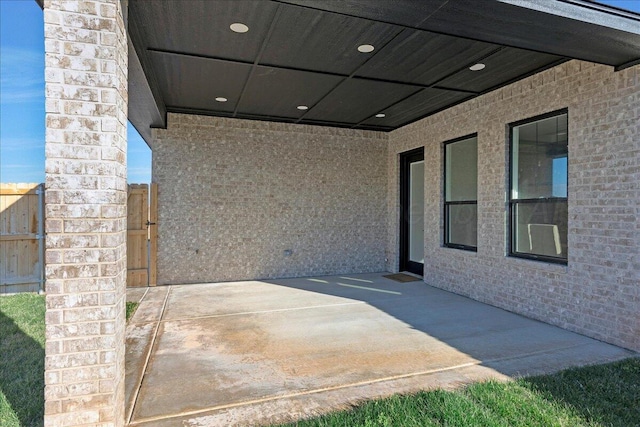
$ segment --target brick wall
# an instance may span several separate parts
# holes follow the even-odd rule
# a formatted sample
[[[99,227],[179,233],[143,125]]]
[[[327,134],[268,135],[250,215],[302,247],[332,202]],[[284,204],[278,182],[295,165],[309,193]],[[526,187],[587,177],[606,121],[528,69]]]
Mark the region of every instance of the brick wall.
[[[77,425],[124,426],[124,346],[126,259],[126,125],[127,103],[127,45],[120,0],[80,1],[44,1],[45,41],[46,133],[46,208],[45,212],[46,246],[46,276],[45,426],[72,426]]]
[[[571,61],[432,116],[391,133],[387,172],[389,195],[388,202],[387,268],[392,272],[398,269],[398,153],[421,146],[425,148],[425,281],[432,285],[634,350],[640,350],[640,160],[640,66],[615,73],[612,68],[579,61]],[[507,247],[508,123],[568,107],[569,121],[569,264],[565,266],[506,257]],[[443,142],[478,132],[478,253],[443,248],[442,180]]]
[[[159,183],[159,221],[158,284],[185,283],[380,271],[384,270],[384,245],[386,234],[386,180],[387,134],[353,130],[186,115],[169,114],[167,130],[154,130],[153,155],[153,181]]]

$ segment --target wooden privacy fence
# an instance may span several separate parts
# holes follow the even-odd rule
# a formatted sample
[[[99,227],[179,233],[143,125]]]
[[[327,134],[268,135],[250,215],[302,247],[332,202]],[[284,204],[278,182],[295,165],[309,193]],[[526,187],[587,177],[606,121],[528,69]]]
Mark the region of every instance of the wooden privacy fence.
[[[127,243],[127,287],[156,286],[157,228],[157,184],[151,184],[150,193],[148,184],[130,184],[128,190]]]
[[[0,294],[23,292],[34,292],[44,291],[44,184],[0,184]],[[157,184],[151,184],[151,188],[146,184],[130,184],[128,191],[127,248],[127,286],[156,286],[157,231]]]
[[[30,291],[44,291],[44,188],[43,184],[0,184],[0,294]]]

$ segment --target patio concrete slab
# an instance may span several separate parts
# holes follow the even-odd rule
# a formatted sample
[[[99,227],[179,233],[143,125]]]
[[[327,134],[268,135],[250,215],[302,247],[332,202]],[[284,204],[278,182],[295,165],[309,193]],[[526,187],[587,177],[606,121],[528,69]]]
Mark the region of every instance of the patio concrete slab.
[[[171,288],[163,286],[164,287],[150,287],[139,304],[134,314],[130,320],[131,324],[139,323],[154,322],[158,322],[160,321],[164,311],[168,295]]]
[[[428,286],[421,282],[398,283],[376,274],[163,287],[148,292],[128,327],[127,392],[132,425],[168,425],[205,426],[255,425],[285,421],[343,407],[362,399],[437,387],[451,388],[476,380],[556,371],[571,366],[618,360],[634,353]]]
[[[139,303],[143,298],[149,288],[147,287],[128,287],[126,290],[126,298],[127,302],[134,302]]]

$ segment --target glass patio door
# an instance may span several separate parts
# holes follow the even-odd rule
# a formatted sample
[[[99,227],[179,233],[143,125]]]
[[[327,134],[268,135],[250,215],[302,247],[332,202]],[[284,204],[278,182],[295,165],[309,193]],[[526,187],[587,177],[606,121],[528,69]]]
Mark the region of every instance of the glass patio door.
[[[400,227],[400,270],[422,275],[424,263],[424,152],[422,148],[401,154],[400,181],[401,222]]]

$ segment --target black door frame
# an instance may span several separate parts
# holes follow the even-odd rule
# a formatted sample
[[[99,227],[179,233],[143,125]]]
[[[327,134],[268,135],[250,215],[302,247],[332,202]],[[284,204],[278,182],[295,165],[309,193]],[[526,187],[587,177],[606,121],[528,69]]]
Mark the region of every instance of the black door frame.
[[[410,217],[409,194],[409,180],[410,164],[424,160],[424,147],[420,147],[400,154],[400,212],[399,249],[400,271],[408,271],[423,276],[424,264],[415,262],[409,260],[409,221]]]

